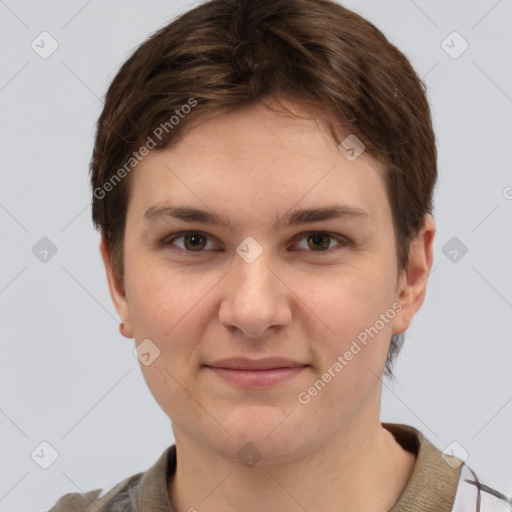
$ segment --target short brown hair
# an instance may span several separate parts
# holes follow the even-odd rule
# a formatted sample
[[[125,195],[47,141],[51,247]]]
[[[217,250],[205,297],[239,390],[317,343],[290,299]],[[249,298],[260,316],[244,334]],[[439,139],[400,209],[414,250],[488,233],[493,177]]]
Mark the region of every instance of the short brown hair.
[[[425,86],[405,56],[372,24],[357,14],[330,0],[209,0],[181,15],[147,39],[122,66],[108,89],[103,110],[99,118],[91,163],[92,215],[96,229],[101,229],[111,256],[115,272],[123,284],[123,242],[130,183],[129,172],[146,151],[164,149],[178,141],[193,120],[230,111],[270,97],[279,99],[296,98],[320,112],[327,113],[363,142],[368,152],[385,164],[386,189],[392,212],[399,270],[407,265],[410,242],[421,229],[424,215],[432,212],[432,197],[437,175],[437,151]],[[392,378],[392,365],[403,343],[403,333],[392,337],[384,374]],[[326,121],[336,145],[342,141],[334,125]]]

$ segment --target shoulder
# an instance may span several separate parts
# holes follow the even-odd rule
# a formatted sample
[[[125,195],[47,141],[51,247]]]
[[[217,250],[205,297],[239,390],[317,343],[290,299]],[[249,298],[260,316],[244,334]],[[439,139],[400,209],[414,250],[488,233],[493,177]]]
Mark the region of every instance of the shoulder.
[[[97,500],[97,498],[101,493],[101,489],[97,489],[83,494],[79,493],[69,493],[59,498],[58,500],[48,512],[85,512],[91,503]]]
[[[465,464],[462,464],[459,480],[452,512],[466,512],[470,511],[489,512],[512,512],[512,498],[487,485],[478,478],[474,471]]]
[[[70,493],[61,497],[48,512],[138,512],[146,510],[174,511],[168,493],[167,484],[170,473],[174,472],[176,467],[176,448],[174,444],[164,450],[156,462],[144,472],[140,472],[128,477],[103,494],[102,489],[96,489],[83,493]]]
[[[138,473],[127,478],[105,493],[100,489],[91,490],[84,493],[69,493],[62,496],[58,500],[48,512],[127,512],[132,510],[131,497],[131,491],[140,481],[144,473]]]

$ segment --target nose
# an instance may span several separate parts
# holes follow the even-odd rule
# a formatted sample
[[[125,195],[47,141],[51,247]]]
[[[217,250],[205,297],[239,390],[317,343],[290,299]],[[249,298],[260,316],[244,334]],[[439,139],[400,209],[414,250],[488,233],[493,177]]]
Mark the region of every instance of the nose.
[[[237,255],[234,261],[233,267],[224,280],[223,298],[219,312],[219,319],[222,325],[231,331],[238,330],[248,337],[253,338],[264,337],[268,329],[273,328],[284,327],[291,322],[291,307],[290,302],[293,294],[288,287],[279,266],[264,251],[256,260],[249,263]]]

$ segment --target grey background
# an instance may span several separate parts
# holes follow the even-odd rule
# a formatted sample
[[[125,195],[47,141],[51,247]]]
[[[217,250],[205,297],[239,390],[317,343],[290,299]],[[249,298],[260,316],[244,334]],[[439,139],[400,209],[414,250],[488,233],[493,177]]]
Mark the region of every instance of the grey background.
[[[117,315],[111,302],[98,249],[99,235],[92,227],[87,174],[96,120],[101,110],[101,98],[122,62],[148,35],[194,4],[180,1],[0,1],[0,239],[0,440],[0,511],[47,511],[62,494],[100,488],[107,489],[128,476],[146,470],[173,441],[170,422],[150,395],[133,352],[134,342],[119,335]],[[375,0],[342,2],[370,20],[407,55],[427,84],[439,146],[439,181],[436,193],[436,250],[426,301],[410,328],[396,368],[397,384],[383,384],[382,420],[417,426],[441,450],[455,440],[470,454],[467,462],[485,482],[512,496],[512,341],[510,333],[512,314],[512,148],[512,0],[461,1]],[[60,46],[48,59],[42,59],[30,46],[42,31],[48,31]],[[58,459],[47,469],[42,469],[30,455],[45,440],[58,451]],[[456,60],[447,54],[441,43],[456,30],[470,45]],[[42,237],[49,237],[58,252],[44,264],[31,251]],[[453,263],[448,256],[453,247],[442,248],[455,236],[469,251]],[[452,52],[462,47],[451,37]]]

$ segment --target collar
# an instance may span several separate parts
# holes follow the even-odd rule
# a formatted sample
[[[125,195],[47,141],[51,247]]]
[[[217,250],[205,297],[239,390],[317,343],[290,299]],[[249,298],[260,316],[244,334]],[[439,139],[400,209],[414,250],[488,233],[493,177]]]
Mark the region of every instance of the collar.
[[[403,424],[381,423],[383,427],[392,433],[398,443],[405,449],[416,455],[416,462],[408,482],[396,503],[389,512],[451,512],[453,505],[462,465],[453,469],[442,457],[442,452],[435,446],[416,428]],[[144,473],[136,486],[130,488],[129,492],[134,512],[176,512],[170,500],[168,492],[168,485],[169,479],[176,469],[176,445],[172,444],[164,451],[155,464]]]
[[[381,423],[383,427],[392,433],[398,443],[405,449],[416,455],[416,462],[410,477],[398,500],[389,512],[451,512],[452,510],[462,465],[455,468],[451,467],[442,457],[442,452],[435,446],[416,428],[403,424]]]

